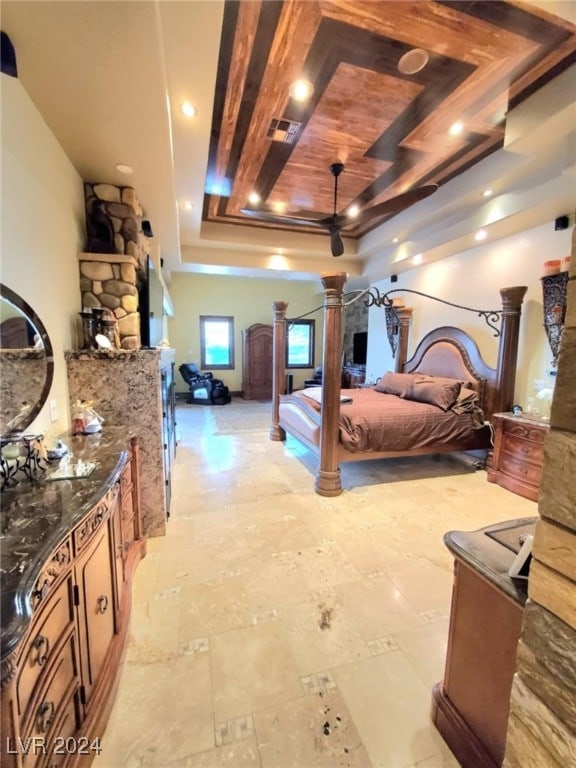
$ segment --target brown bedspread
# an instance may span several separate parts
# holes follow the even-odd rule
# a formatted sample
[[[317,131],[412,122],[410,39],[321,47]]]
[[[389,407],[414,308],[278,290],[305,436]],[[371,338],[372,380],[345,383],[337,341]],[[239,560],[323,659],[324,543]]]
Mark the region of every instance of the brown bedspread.
[[[474,430],[474,422],[472,413],[457,414],[450,410],[445,412],[436,406],[408,400],[393,395],[383,394],[368,387],[350,390],[342,390],[342,394],[352,396],[351,402],[340,403],[340,441],[349,452],[369,452],[408,451],[425,448],[434,445],[474,442],[479,430]],[[304,395],[302,391],[293,393],[316,411],[320,412],[320,405]]]

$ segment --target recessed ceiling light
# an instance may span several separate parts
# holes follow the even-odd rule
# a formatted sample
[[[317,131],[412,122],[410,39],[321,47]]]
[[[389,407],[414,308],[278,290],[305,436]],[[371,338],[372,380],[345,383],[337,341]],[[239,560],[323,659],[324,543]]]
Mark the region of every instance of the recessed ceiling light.
[[[483,191],[482,196],[485,197],[489,197],[493,194],[493,190],[491,189],[487,189]]]
[[[422,263],[423,259],[423,258],[422,254],[417,254],[413,256],[411,260],[414,265],[418,265]]]
[[[357,217],[360,211],[360,210],[359,206],[354,204],[355,205],[352,205],[348,208],[346,213],[348,217],[353,218]]]
[[[398,237],[394,237],[392,241],[395,245],[396,244],[399,242],[399,238]]]
[[[425,67],[429,60],[429,55],[426,50],[420,48],[416,48],[404,54],[400,59],[398,63],[398,70],[403,74],[414,74],[420,71]]]
[[[460,121],[458,121],[451,126],[449,130],[450,135],[454,136],[458,136],[459,135],[463,132],[464,128],[464,124]]]
[[[301,79],[293,82],[289,89],[289,94],[291,98],[297,101],[305,101],[312,95],[314,88],[311,82],[305,79]]]
[[[130,174],[134,172],[134,170],[131,166],[124,164],[118,164],[117,163],[116,168],[119,172],[126,174]]]
[[[190,201],[184,201],[182,204],[182,208],[187,211],[189,211],[193,209],[193,203]]]
[[[197,108],[191,103],[185,100],[180,106],[180,110],[183,115],[187,117],[191,118],[195,117],[197,113]]]
[[[475,233],[475,240],[477,241],[481,241],[485,240],[487,236],[487,232],[482,229]]]
[[[253,192],[249,194],[248,200],[251,204],[255,205],[259,203],[261,199],[258,193],[254,192]]]

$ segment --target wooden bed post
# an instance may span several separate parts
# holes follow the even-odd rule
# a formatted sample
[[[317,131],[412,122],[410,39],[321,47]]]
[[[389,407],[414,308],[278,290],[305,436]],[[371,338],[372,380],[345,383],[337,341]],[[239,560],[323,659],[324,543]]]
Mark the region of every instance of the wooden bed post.
[[[342,372],[342,295],[347,273],[339,272],[337,273],[324,273],[321,278],[324,289],[324,307],[323,368],[320,441],[320,460],[315,481],[315,491],[321,496],[338,496],[342,491],[338,458],[340,395]]]
[[[516,286],[500,289],[502,300],[502,313],[501,334],[499,340],[497,371],[494,400],[492,404],[492,412],[509,411],[513,403],[517,363],[517,353],[522,303],[527,290],[527,286]]]
[[[285,377],[286,323],[285,322],[288,303],[281,301],[273,302],[274,319],[273,328],[273,371],[272,394],[272,422],[269,434],[270,439],[274,441],[284,441],[286,438],[286,432],[279,424],[279,397],[283,392]]]
[[[410,326],[412,321],[412,317],[413,309],[408,307],[397,307],[396,310],[399,319],[398,332],[398,344],[395,367],[395,371],[399,373],[403,372],[405,363],[408,356],[408,342]]]

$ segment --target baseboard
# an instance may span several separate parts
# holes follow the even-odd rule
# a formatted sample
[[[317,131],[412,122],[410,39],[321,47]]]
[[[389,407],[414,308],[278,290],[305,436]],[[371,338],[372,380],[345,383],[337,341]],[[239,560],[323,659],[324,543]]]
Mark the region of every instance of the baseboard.
[[[500,768],[500,764],[496,763],[462,717],[452,703],[442,691],[442,684],[438,683],[433,689],[433,697],[431,715],[432,721],[444,740],[459,762],[462,768]]]

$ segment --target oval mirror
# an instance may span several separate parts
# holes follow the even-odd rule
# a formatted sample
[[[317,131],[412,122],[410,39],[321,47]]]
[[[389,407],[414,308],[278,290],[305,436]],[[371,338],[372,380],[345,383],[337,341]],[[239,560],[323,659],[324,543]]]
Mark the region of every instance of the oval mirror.
[[[24,431],[32,422],[46,402],[52,383],[54,370],[53,351],[46,329],[32,308],[17,294],[5,285],[0,284],[0,436],[4,437]]]

